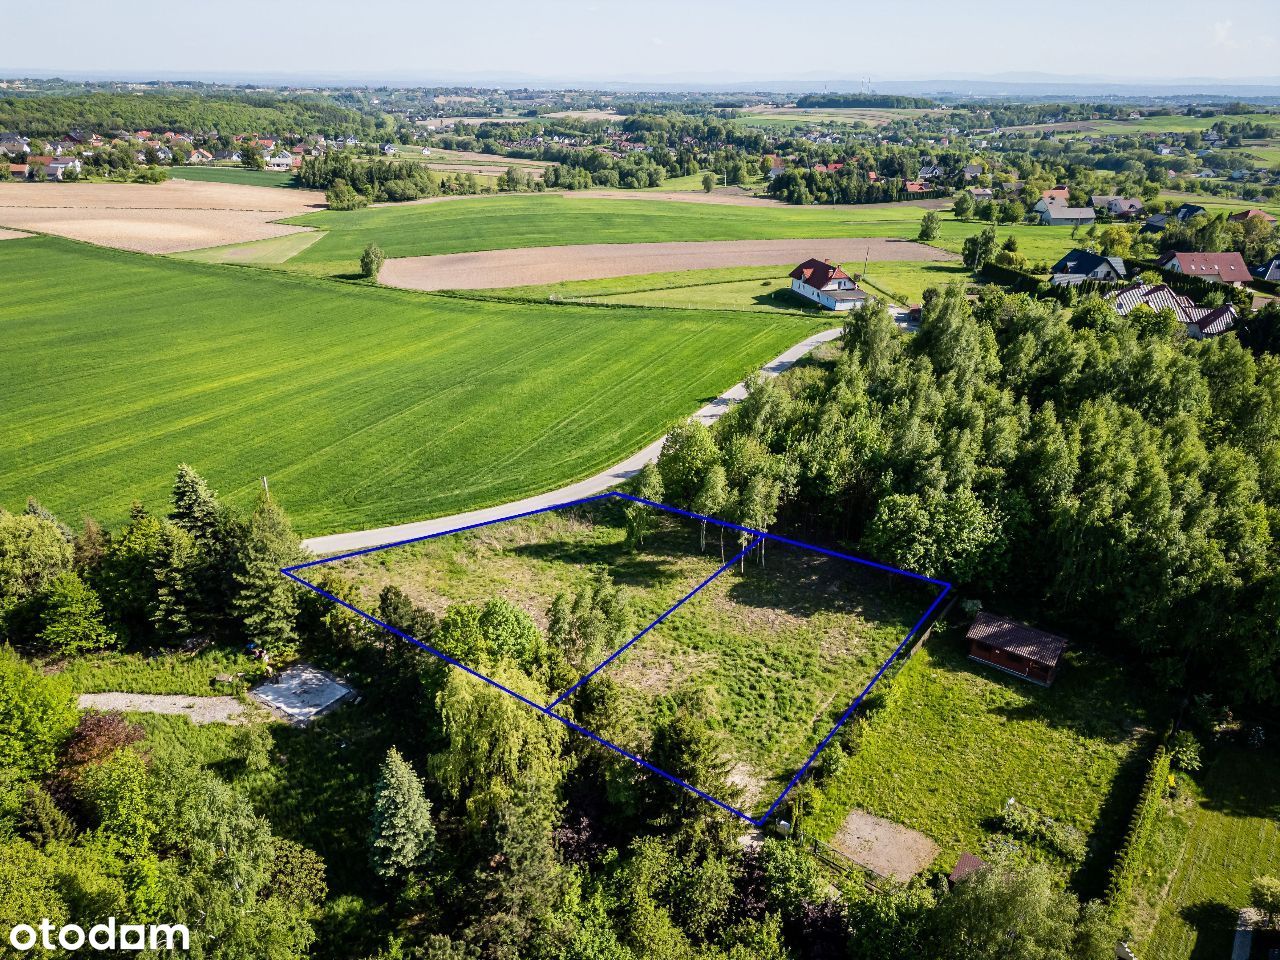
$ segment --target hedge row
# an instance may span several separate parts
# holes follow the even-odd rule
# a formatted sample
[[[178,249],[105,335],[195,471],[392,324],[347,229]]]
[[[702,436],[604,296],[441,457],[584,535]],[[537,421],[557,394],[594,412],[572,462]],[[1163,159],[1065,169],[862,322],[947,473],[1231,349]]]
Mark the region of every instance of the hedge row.
[[[1106,900],[1113,915],[1119,915],[1127,904],[1141,865],[1141,861],[1168,786],[1171,756],[1162,744],[1156,750],[1125,838],[1112,869],[1106,893]]]

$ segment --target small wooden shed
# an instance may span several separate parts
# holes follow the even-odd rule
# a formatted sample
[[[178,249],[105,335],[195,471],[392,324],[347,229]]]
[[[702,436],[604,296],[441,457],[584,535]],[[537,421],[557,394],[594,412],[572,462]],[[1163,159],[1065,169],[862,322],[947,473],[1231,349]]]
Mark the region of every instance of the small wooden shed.
[[[1068,645],[1065,639],[1004,617],[983,611],[977,615],[967,634],[970,645],[970,658],[1044,686],[1050,686],[1055,678],[1062,655]]]

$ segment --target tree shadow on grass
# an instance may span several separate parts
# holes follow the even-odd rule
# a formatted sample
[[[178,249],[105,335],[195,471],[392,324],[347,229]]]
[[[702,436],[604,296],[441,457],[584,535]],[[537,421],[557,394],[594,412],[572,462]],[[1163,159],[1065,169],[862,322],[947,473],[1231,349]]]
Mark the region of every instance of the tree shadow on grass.
[[[1211,901],[1203,901],[1182,907],[1180,911],[1181,918],[1196,930],[1196,942],[1190,960],[1220,960],[1231,955],[1238,915],[1236,910],[1223,903]]]
[[[1275,749],[1258,750],[1233,745],[1222,749],[1221,753],[1213,760],[1207,775],[1203,779],[1203,798],[1200,803],[1205,809],[1233,816],[1280,820],[1280,757]]]

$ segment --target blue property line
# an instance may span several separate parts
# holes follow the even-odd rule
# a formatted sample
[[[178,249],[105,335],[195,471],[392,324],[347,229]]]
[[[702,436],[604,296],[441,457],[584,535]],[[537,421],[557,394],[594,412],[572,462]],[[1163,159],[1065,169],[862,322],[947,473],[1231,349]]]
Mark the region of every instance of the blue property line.
[[[280,569],[282,574],[344,608],[488,684],[674,784],[681,787],[755,826],[763,826],[911,640],[916,635],[952,589],[952,584],[905,570],[673,507],[617,491],[607,492],[503,517],[293,565]],[[761,817],[754,818],[553,711],[570,694],[620,655],[765,539],[771,540],[943,587],[940,593],[791,779],[787,786]],[[610,498],[629,501],[751,535],[753,541],[629,641],[603,661],[547,706],[539,704],[297,575],[294,571],[500,523]]]
[[[296,575],[291,571],[297,567],[280,569],[284,575],[356,614],[422,649],[443,661],[500,690],[542,714],[558,721],[567,727],[612,750],[658,775],[748,822],[755,823],[749,815],[655,766],[649,762],[541,705],[425,643]]]
[[[887,670],[907,644],[921,628],[951,589],[951,584],[944,583],[943,588],[928,608],[880,668],[872,679],[845,711],[833,727],[810,755],[804,764],[791,779],[787,786],[761,817],[753,821],[758,826],[762,826],[774,812],[816,759],[819,754],[842,727]]]
[[[583,684],[662,622],[671,614],[681,606],[742,558],[761,542],[762,537],[757,536],[753,541],[699,584],[626,643],[598,664],[547,706],[550,710],[559,704]]]
[[[281,568],[282,573],[288,574],[292,571],[343,560],[394,547],[407,545],[461,532],[575,506],[612,497],[612,491],[490,520],[483,521],[442,531],[378,545]]]
[[[644,504],[658,509],[715,524],[719,526],[834,557],[939,586],[951,586],[947,582],[929,577],[903,569],[791,539],[767,532],[757,530],[722,520],[662,504],[618,491],[611,491],[608,495]]]

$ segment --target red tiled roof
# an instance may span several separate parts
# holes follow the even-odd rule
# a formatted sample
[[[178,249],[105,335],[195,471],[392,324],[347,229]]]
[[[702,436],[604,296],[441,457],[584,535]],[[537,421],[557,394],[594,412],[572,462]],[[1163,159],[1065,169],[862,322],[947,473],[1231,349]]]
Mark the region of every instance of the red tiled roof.
[[[1035,663],[1048,667],[1055,667],[1068,643],[1065,639],[1003,617],[982,611],[976,617],[967,634],[969,640],[979,640],[999,650],[1015,654]]]
[[[949,881],[954,884],[964,879],[974,873],[988,866],[985,860],[967,852],[960,855],[955,867],[948,877]]]
[[[810,286],[820,290],[833,280],[842,279],[851,279],[838,265],[834,265],[827,261],[812,258],[800,264],[789,274],[790,278],[800,280]]]
[[[1228,282],[1249,280],[1251,276],[1242,256],[1238,252],[1218,253],[1171,252],[1161,261],[1162,265],[1176,261],[1182,273],[1193,276],[1216,277]]]
[[[1277,223],[1277,218],[1263,210],[1257,209],[1251,209],[1230,215],[1227,219],[1233,222],[1243,222],[1252,217],[1258,217],[1263,219],[1269,223]]]

